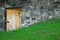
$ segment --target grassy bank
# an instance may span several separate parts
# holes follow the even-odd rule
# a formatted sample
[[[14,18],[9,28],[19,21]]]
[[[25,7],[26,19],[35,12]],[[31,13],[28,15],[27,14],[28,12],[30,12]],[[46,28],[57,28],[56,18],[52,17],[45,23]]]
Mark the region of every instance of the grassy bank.
[[[43,22],[32,25],[26,28],[24,28],[17,30],[6,32],[4,31],[0,32],[0,40],[60,40],[60,19],[53,19],[55,20],[50,20],[46,22]]]

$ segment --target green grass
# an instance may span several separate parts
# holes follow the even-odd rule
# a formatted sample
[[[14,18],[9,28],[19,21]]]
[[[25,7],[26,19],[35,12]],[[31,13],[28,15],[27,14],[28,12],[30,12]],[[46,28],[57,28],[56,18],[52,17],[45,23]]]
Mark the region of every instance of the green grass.
[[[17,30],[7,32],[5,31],[0,32],[0,40],[60,40],[60,19],[52,19],[54,20],[50,20],[46,22],[43,22],[32,25],[26,28],[24,28]]]

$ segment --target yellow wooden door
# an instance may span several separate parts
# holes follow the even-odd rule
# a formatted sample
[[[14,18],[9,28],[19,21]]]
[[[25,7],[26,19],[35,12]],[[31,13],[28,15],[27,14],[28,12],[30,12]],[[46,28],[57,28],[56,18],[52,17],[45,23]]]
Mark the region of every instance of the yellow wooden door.
[[[12,30],[13,30],[17,29],[21,27],[21,14],[19,10],[11,9],[7,9],[7,16],[6,20],[7,24],[6,22],[7,26],[6,30],[7,28],[7,31]]]

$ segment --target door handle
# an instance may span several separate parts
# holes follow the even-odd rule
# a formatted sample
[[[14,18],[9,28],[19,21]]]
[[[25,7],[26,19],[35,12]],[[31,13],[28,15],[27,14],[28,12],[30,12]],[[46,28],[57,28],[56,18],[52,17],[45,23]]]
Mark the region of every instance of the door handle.
[[[9,23],[9,21],[5,21],[8,23]]]

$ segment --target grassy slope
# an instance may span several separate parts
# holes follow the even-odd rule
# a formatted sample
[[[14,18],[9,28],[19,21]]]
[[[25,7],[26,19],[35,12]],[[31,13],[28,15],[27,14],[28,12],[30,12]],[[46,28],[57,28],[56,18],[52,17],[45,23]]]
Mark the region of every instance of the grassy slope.
[[[32,27],[29,27],[17,30],[8,32],[3,32],[5,31],[1,32],[0,33],[0,40],[60,40],[60,19],[56,19],[51,21],[39,23],[31,26]]]

